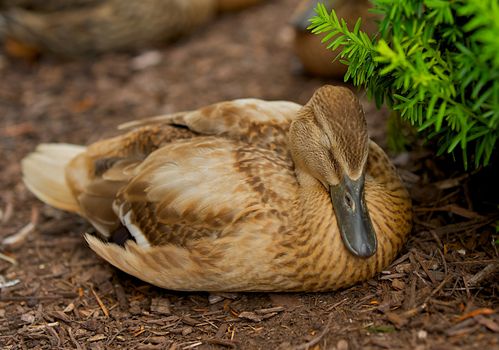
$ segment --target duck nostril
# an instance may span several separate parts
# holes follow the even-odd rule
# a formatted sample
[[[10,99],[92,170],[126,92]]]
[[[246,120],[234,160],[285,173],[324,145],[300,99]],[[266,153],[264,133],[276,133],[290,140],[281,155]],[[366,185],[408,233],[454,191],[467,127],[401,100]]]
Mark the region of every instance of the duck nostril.
[[[349,210],[354,211],[355,209],[355,202],[354,202],[352,197],[349,193],[345,193],[345,199],[344,197],[345,203],[345,204]]]

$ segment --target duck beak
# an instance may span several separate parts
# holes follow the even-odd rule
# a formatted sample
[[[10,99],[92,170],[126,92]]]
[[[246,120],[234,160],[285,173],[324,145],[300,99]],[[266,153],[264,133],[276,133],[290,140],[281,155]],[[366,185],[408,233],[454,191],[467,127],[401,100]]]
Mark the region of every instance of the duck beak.
[[[330,186],[330,194],[342,239],[346,247],[353,255],[363,258],[367,258],[375,254],[377,247],[377,243],[376,234],[372,224],[364,197],[364,174],[357,180],[352,180],[345,175],[339,184]]]

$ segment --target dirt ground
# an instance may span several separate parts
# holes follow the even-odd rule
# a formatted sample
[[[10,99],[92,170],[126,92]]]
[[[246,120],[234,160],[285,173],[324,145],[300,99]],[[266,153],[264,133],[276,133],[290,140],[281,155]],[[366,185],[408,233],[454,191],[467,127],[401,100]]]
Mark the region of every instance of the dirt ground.
[[[160,58],[156,65],[140,68],[141,53],[111,54],[71,62],[45,56],[34,64],[11,59],[0,53],[0,237],[2,241],[0,267],[0,349],[225,349],[499,349],[498,245],[494,224],[499,218],[483,199],[477,199],[477,182],[487,192],[481,179],[461,175],[429,152],[419,148],[393,157],[411,192],[415,207],[415,228],[398,259],[374,279],[337,292],[285,294],[249,293],[217,295],[173,292],[156,288],[115,269],[96,256],[86,245],[80,234],[91,228],[83,219],[47,207],[31,195],[22,183],[19,161],[40,142],[63,142],[84,144],[115,134],[115,125],[129,120],[163,113],[195,108],[217,101],[242,97],[291,100],[304,103],[324,81],[303,75],[291,49],[291,32],[287,22],[298,0],[276,0],[240,13],[223,16],[190,36],[168,46],[156,49]],[[387,111],[379,111],[359,92],[368,117],[371,137],[386,146],[385,126]],[[5,238],[23,232],[28,234],[16,244],[5,244]]]

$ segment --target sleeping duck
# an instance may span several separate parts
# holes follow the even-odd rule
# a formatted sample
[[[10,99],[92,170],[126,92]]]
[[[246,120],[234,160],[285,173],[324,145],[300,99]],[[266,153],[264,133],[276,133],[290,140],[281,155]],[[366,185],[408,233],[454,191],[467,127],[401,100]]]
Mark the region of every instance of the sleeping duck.
[[[303,0],[296,9],[291,21],[295,33],[294,40],[294,50],[302,65],[304,70],[312,75],[342,79],[347,69],[346,65],[335,59],[341,50],[332,51],[326,48],[326,44],[321,42],[323,35],[317,35],[313,34],[307,29],[310,24],[309,19],[315,15],[315,9],[318,3],[324,3],[329,12],[334,9],[339,19],[344,19],[349,29],[352,31],[359,17],[362,18],[362,22],[361,29],[371,35],[375,33],[378,27],[375,22],[376,16],[368,10],[372,7],[368,0]]]
[[[389,158],[368,136],[365,117],[357,97],[346,87],[324,86],[317,90],[304,106],[292,102],[243,99],[218,103],[194,110],[140,120],[121,125],[122,134],[84,147],[66,144],[43,144],[21,162],[25,185],[40,199],[51,206],[82,215],[95,227],[96,233],[84,235],[91,249],[119,269],[159,287],[185,291],[323,291],[334,290],[370,278],[389,264],[399,251],[411,229],[412,215],[410,198]]]
[[[0,0],[0,37],[4,36],[7,41],[7,48],[20,46],[67,56],[73,56],[111,51],[135,49],[174,39],[193,30],[213,18],[218,11],[226,11],[237,10],[262,1],[260,0],[148,0],[134,1],[112,0],[51,0],[47,1],[19,0]]]

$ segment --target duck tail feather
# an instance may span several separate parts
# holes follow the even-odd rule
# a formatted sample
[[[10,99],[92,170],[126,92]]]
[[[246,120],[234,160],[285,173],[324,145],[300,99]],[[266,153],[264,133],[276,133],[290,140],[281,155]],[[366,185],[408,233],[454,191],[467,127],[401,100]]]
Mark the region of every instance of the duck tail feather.
[[[22,167],[23,181],[30,191],[38,198],[45,203],[62,210],[79,213],[79,206],[66,182],[65,173],[65,169],[69,162],[77,155],[85,150],[85,147],[68,144],[59,144],[40,144],[35,151],[24,158],[21,163]]]

